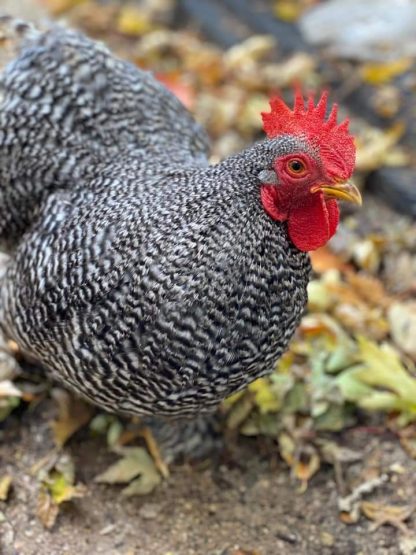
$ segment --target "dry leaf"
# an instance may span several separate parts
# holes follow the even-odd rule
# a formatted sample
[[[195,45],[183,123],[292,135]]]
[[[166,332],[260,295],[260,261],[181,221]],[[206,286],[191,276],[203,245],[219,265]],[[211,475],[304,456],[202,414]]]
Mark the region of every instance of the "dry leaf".
[[[45,482],[54,502],[59,505],[64,502],[76,498],[83,497],[86,492],[85,486],[81,484],[73,485],[68,479],[62,472],[55,470],[50,474]]]
[[[347,272],[346,277],[347,283],[353,287],[354,291],[360,295],[363,300],[375,306],[388,307],[391,303],[393,299],[387,292],[382,282],[378,279],[372,276],[363,273]]]
[[[48,529],[53,526],[59,513],[59,508],[61,504],[76,498],[83,497],[87,491],[83,484],[74,484],[75,478],[74,466],[72,460],[68,455],[64,453],[51,458],[46,462],[48,466],[39,470],[42,477],[40,490],[38,495],[37,514],[43,525]]]
[[[348,270],[351,270],[351,266],[345,262],[340,256],[336,254],[328,247],[324,246],[310,253],[312,265],[313,270],[317,273],[321,274],[334,269],[344,272]]]
[[[194,88],[191,84],[184,81],[182,77],[177,71],[169,73],[158,73],[155,75],[157,79],[165,85],[184,105],[184,106],[190,110],[192,110],[195,102],[196,92]]]
[[[270,386],[270,383],[267,378],[259,378],[253,382],[249,385],[248,390],[254,394],[254,400],[256,405],[259,409],[260,413],[265,414],[271,412],[276,412],[280,407],[280,403],[278,399]]]
[[[254,80],[257,76],[257,84],[256,88],[259,88],[259,80],[263,88],[268,91],[290,86],[295,82],[307,83],[314,79],[314,72],[317,62],[313,56],[304,52],[297,52],[281,63],[270,63],[260,67],[257,67],[255,72],[253,72],[253,78],[252,85],[256,84]]]
[[[6,475],[1,478],[0,479],[0,501],[7,501],[11,486],[12,482],[12,478],[10,475]]]
[[[297,459],[292,468],[292,472],[295,477],[300,480],[301,484],[300,489],[301,493],[305,492],[308,486],[309,481],[316,473],[320,467],[320,458],[315,447],[309,444],[302,447],[299,453],[297,453]]]
[[[123,495],[142,495],[150,493],[161,481],[161,477],[154,462],[145,449],[138,447],[125,447],[118,450],[122,455],[122,458],[111,466],[104,472],[96,477],[95,481],[101,483],[114,484],[131,482],[127,487],[122,490]]]
[[[275,0],[274,7],[274,13],[280,20],[291,23],[296,21],[301,15],[305,7],[297,0]]]
[[[14,385],[12,381],[8,380],[2,380],[4,381],[0,381],[0,398],[13,397],[20,397],[22,396],[22,392]]]
[[[87,2],[87,0],[40,0],[41,2],[46,8],[52,14],[56,16],[61,14],[75,7],[76,6]]]
[[[407,354],[416,360],[416,301],[412,301],[407,303],[394,303],[390,308],[388,312],[388,319],[390,324],[392,337],[396,344]]]
[[[116,26],[119,32],[128,35],[135,36],[139,36],[148,32],[154,27],[148,13],[131,4],[127,4],[122,7],[119,14]]]
[[[412,67],[414,61],[410,58],[401,58],[389,62],[379,63],[367,63],[362,65],[361,71],[364,81],[374,85],[378,85],[387,83],[399,75],[403,74]]]
[[[386,131],[376,128],[372,128],[368,129],[365,135],[359,135],[357,138],[357,148],[356,169],[362,171],[372,171],[378,168],[384,164],[389,156],[391,156],[395,146],[404,133],[405,127],[402,123],[398,122]]]
[[[72,435],[88,423],[93,416],[94,410],[92,406],[77,398],[73,397],[65,391],[60,389],[55,389],[52,394],[56,402],[58,403],[59,413],[58,419],[51,423],[55,443],[58,447],[62,447]]]
[[[42,488],[39,493],[37,503],[37,507],[36,512],[37,516],[45,528],[49,529],[52,528],[56,521],[59,511],[59,506],[53,501],[52,497],[47,490]]]
[[[244,41],[230,48],[224,55],[223,62],[227,70],[238,71],[245,68],[249,65],[263,58],[273,50],[276,46],[276,41],[274,37],[269,35],[260,35],[256,36],[252,36]]]
[[[371,527],[371,531],[375,531],[379,526],[387,524],[393,526],[406,534],[408,533],[408,529],[404,522],[409,519],[415,510],[416,506],[400,506],[384,505],[372,502],[367,502],[363,501],[361,504],[361,509],[363,513],[368,519],[373,521],[374,523]]]

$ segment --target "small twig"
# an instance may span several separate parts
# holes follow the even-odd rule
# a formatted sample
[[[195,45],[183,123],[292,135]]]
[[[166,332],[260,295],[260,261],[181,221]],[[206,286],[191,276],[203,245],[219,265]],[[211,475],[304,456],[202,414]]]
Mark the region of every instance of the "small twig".
[[[338,508],[340,512],[350,513],[354,511],[357,507],[358,502],[360,501],[363,496],[373,492],[376,489],[388,482],[389,478],[388,474],[382,474],[381,476],[365,482],[359,485],[354,489],[350,495],[338,499]]]
[[[169,470],[167,465],[164,461],[157,443],[152,432],[151,432],[150,428],[146,427],[141,431],[141,434],[146,443],[148,449],[154,461],[156,466],[162,475],[166,480],[169,476]]]

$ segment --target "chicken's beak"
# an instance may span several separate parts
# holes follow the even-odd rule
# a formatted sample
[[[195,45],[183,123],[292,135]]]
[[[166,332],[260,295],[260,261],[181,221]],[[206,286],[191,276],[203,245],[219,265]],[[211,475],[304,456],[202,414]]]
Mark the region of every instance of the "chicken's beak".
[[[361,194],[357,187],[351,182],[340,182],[333,184],[324,184],[316,185],[311,188],[311,193],[314,193],[320,191],[324,194],[326,198],[334,198],[340,200],[344,200],[360,206],[362,205],[362,199]]]

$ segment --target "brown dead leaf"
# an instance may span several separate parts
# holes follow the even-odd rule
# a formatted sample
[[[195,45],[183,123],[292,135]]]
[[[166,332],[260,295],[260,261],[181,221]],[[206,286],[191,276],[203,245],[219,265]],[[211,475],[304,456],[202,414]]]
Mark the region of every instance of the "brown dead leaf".
[[[351,265],[344,262],[341,257],[333,252],[329,247],[325,246],[310,253],[311,260],[313,269],[316,273],[320,274],[324,273],[329,270],[335,269],[340,271],[345,272],[352,269]]]
[[[313,445],[309,444],[297,445],[295,440],[286,432],[281,432],[278,437],[279,449],[280,454],[286,463],[291,467],[292,475],[301,482],[300,491],[302,493],[306,491],[309,481],[312,477],[320,468],[320,458],[316,449]]]
[[[352,511],[350,512],[340,512],[339,515],[340,520],[345,524],[354,524],[358,522],[359,518],[359,511]]]
[[[51,14],[56,16],[61,14],[67,11],[80,4],[88,2],[88,0],[41,0],[41,2]]]
[[[37,516],[45,528],[49,529],[52,528],[56,521],[59,511],[59,507],[57,503],[53,501],[52,497],[46,489],[42,488],[39,493],[37,503],[37,507],[36,512]]]
[[[65,391],[60,389],[54,389],[52,394],[58,405],[59,413],[58,419],[51,423],[55,443],[58,447],[62,447],[72,435],[88,423],[91,419],[95,409],[90,405],[79,399],[73,397]]]
[[[363,513],[368,519],[373,521],[373,525],[371,527],[371,531],[375,531],[381,526],[386,524],[394,527],[400,530],[402,533],[407,534],[409,531],[404,522],[410,518],[416,508],[416,505],[408,506],[402,506],[384,505],[372,502],[363,501],[360,506]]]
[[[98,35],[103,33],[107,33],[114,27],[114,23],[117,19],[119,11],[119,7],[112,3],[101,3],[98,10],[96,4],[88,0],[86,3],[81,3],[75,6],[71,11],[71,21],[75,26],[79,26],[89,34]]]
[[[196,92],[193,86],[189,82],[185,82],[181,76],[181,74],[176,71],[168,73],[159,73],[155,74],[156,78],[168,88],[184,105],[184,106],[190,110],[192,110],[194,106],[196,96]]]
[[[297,455],[297,459],[292,468],[293,475],[301,482],[300,490],[301,494],[307,490],[309,480],[316,474],[320,467],[320,458],[315,447],[309,444],[302,447]]]
[[[380,306],[387,308],[393,300],[391,296],[387,292],[382,282],[373,276],[367,274],[350,271],[346,273],[346,281],[363,300],[374,306]]]

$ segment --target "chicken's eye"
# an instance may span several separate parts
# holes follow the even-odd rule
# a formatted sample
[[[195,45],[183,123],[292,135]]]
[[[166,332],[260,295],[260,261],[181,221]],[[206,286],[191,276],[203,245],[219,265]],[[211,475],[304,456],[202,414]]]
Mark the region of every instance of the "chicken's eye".
[[[288,162],[288,169],[289,173],[296,176],[300,176],[304,174],[306,170],[305,165],[301,160],[297,159],[293,159]]]

